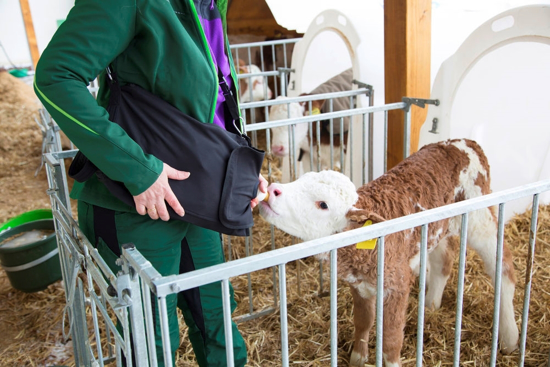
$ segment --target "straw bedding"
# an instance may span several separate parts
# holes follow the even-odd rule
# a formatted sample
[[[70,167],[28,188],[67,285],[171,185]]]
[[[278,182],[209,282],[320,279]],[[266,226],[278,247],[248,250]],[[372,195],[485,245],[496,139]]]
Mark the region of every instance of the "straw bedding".
[[[35,178],[34,172],[39,163],[41,135],[34,121],[37,109],[32,89],[7,73],[0,73],[0,223],[25,211],[49,206],[49,200],[45,192],[47,186],[44,170]],[[12,289],[4,271],[0,269],[0,329],[3,335],[0,339],[0,366],[52,366],[57,364],[74,365],[70,340],[66,344],[62,336],[62,311],[66,303],[62,282],[57,282],[41,292],[26,294]],[[330,366],[330,317],[329,296],[320,296],[319,263],[311,257],[287,265],[287,282],[289,350],[291,364],[301,366]],[[483,273],[483,266],[477,254],[468,253],[464,296],[463,327],[461,346],[461,365],[488,366],[491,350],[491,342],[493,290],[488,276]],[[525,366],[547,366],[550,339],[550,206],[540,207],[526,349]],[[453,365],[457,272],[457,262],[444,294],[441,310],[426,310],[425,318],[423,363],[427,366]],[[279,313],[276,307],[274,312],[266,316],[240,323],[239,328],[247,341],[250,366],[277,366],[281,365]],[[515,299],[516,319],[519,326],[521,321],[530,224],[530,211],[511,219],[505,229],[505,238],[513,252],[518,281]],[[352,348],[353,332],[351,297],[346,284],[338,282],[338,363],[346,366]],[[231,238],[230,257],[234,259],[271,250],[271,227],[256,215],[256,224],[250,246],[246,246],[243,239]],[[252,299],[255,312],[273,307],[273,269],[268,269],[251,274]],[[403,355],[404,366],[413,366],[415,362],[417,327],[417,291],[411,293]],[[236,316],[249,313],[247,275],[232,279],[238,305]],[[186,336],[184,323],[182,318],[182,342],[177,355],[176,366],[195,366],[194,357]],[[508,357],[498,353],[497,366],[517,366],[519,355],[517,351]],[[274,229],[275,246],[279,248],[298,241]],[[328,292],[329,268],[324,264],[323,293]],[[370,363],[374,364],[375,334],[370,339]],[[276,180],[280,172],[274,167],[271,180]]]

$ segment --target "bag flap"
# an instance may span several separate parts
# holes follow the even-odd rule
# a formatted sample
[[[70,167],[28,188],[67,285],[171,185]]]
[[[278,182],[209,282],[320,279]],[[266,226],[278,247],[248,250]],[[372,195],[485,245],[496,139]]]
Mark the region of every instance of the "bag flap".
[[[233,151],[229,159],[222,193],[219,211],[219,218],[221,223],[228,228],[240,228],[253,226],[253,219],[250,201],[256,197],[259,183],[259,176],[264,156],[264,152],[253,147],[241,146]]]

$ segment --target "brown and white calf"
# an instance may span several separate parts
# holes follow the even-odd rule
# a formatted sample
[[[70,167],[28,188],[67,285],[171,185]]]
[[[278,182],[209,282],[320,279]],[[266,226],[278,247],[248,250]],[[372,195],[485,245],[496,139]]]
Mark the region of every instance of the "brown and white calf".
[[[451,140],[425,146],[382,176],[356,190],[352,182],[344,175],[333,171],[311,172],[288,184],[271,184],[268,189],[269,200],[260,204],[260,213],[269,222],[281,229],[304,240],[310,240],[362,226],[368,218],[375,223],[465,200],[490,193],[490,175],[488,161],[479,145],[472,140]],[[419,270],[420,227],[385,236],[383,344],[385,366],[401,366],[400,355],[403,342],[406,313],[411,285]],[[377,270],[377,251],[359,250],[353,245],[338,250],[338,276],[350,285],[354,306],[355,344],[350,359],[351,366],[362,366],[368,359],[368,335],[375,318],[375,309]],[[428,262],[426,306],[440,308],[443,290],[449,277],[455,254],[449,242],[460,233],[460,216],[431,223],[428,227]],[[484,261],[486,271],[494,281],[496,264],[497,224],[494,208],[486,208],[468,214],[467,245],[476,251]],[[513,299],[515,287],[514,269],[510,250],[504,245],[499,331],[500,348],[508,354],[517,348],[518,331],[514,316]]]

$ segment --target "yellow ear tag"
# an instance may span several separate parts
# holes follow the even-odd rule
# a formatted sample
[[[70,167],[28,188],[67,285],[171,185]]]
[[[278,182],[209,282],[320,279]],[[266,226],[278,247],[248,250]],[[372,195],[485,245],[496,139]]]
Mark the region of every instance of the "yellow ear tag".
[[[321,112],[319,108],[313,108],[311,112],[311,115],[316,115],[321,114]]]
[[[375,249],[377,240],[376,238],[369,240],[360,242],[356,244],[356,248],[359,249],[371,249],[369,250]],[[372,221],[371,220],[367,220],[363,226],[364,227],[371,225],[372,225]]]

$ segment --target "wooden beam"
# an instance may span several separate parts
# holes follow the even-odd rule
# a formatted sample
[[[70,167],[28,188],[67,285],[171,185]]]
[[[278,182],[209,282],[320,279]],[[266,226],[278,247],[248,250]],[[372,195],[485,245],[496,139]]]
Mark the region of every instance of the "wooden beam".
[[[27,38],[29,48],[34,68],[36,68],[37,63],[40,57],[35,33],[29,4],[28,0],[20,0],[20,5],[23,17]]]
[[[385,103],[401,102],[402,97],[429,98],[430,94],[431,40],[431,0],[384,0],[385,72]],[[388,118],[388,169],[400,162],[403,157],[404,111],[389,111]],[[423,109],[413,106],[411,118],[410,154],[418,150],[418,145],[420,129],[426,117],[427,108]]]

